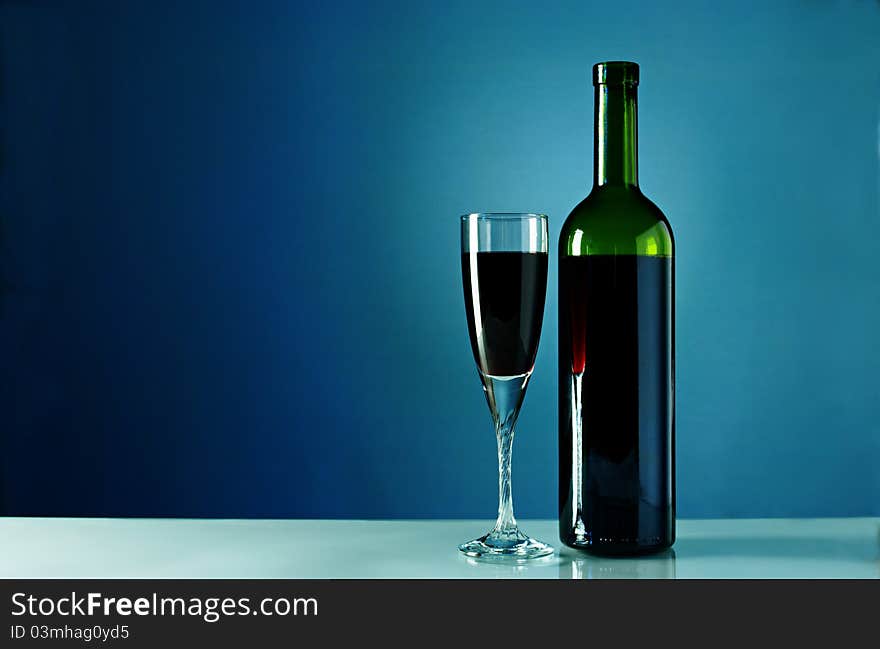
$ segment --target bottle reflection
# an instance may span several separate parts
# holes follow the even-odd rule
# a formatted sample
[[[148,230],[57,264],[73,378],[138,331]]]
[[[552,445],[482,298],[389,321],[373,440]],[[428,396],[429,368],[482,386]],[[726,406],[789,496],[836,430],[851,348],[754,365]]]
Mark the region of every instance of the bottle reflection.
[[[675,553],[672,548],[656,554],[627,558],[614,558],[594,556],[574,551],[564,551],[559,556],[559,579],[600,579],[604,578],[625,579],[676,579]]]

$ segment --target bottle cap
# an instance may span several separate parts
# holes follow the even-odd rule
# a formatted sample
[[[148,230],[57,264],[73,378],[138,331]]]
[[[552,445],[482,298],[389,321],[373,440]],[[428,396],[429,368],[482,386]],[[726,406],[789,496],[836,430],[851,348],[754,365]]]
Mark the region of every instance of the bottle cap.
[[[636,86],[639,82],[639,67],[637,63],[624,61],[610,61],[608,62],[600,62],[593,66],[593,84],[597,86],[600,85],[610,85],[627,84]]]

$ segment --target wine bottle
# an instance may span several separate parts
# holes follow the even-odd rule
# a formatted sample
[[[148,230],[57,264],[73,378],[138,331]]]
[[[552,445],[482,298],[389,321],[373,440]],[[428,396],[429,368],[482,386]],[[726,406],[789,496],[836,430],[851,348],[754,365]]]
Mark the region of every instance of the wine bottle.
[[[559,244],[559,379],[560,539],[566,545],[603,554],[637,554],[661,550],[673,545],[675,532],[674,403],[674,254],[672,230],[664,214],[639,190],[637,164],[637,109],[638,65],[630,62],[603,62],[592,67],[595,103],[594,184],[588,196],[574,208],[562,227]]]

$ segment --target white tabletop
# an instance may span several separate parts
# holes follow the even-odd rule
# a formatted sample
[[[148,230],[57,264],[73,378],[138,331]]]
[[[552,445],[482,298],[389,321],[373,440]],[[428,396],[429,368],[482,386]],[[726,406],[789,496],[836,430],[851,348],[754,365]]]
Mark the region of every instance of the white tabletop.
[[[459,555],[456,544],[484,533],[490,523],[481,521],[208,520],[174,519],[78,519],[0,518],[0,578],[599,578],[880,578],[880,518],[707,520],[679,520],[673,554],[630,559],[597,558],[561,547],[555,521],[520,521],[521,527],[528,533],[557,547],[554,556],[522,564],[484,563]]]

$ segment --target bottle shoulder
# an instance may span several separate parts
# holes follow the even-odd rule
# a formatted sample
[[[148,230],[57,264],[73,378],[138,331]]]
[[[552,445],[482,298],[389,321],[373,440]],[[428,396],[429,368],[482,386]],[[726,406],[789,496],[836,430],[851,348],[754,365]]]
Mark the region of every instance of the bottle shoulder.
[[[636,188],[601,187],[595,189],[571,211],[562,228],[559,241],[560,256],[611,254],[631,254],[655,256],[674,256],[674,243],[671,225],[662,211]]]

